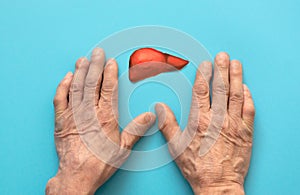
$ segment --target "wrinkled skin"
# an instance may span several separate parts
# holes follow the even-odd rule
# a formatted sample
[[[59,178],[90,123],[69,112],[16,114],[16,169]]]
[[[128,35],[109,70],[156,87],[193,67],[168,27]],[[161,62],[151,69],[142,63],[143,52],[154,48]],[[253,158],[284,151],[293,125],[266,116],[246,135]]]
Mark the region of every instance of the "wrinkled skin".
[[[187,128],[182,132],[177,124],[176,119],[172,111],[167,105],[160,103],[156,106],[156,111],[158,115],[159,126],[166,139],[169,143],[169,149],[182,173],[190,184],[195,194],[207,194],[211,195],[226,194],[244,194],[244,179],[247,173],[249,166],[251,153],[254,115],[255,113],[253,101],[249,89],[242,82],[242,66],[240,62],[236,60],[230,61],[229,55],[223,52],[217,55],[215,59],[215,69],[212,91],[212,103],[210,103],[210,98],[209,83],[205,80],[210,79],[212,71],[212,65],[208,61],[200,65],[201,71],[206,73],[207,78],[198,71],[193,88],[193,96],[190,117],[198,113],[198,120],[190,120]],[[207,129],[212,119],[213,114],[218,116],[220,110],[215,109],[217,104],[222,104],[226,106],[226,111],[223,124],[218,137],[215,143],[209,151],[203,155],[199,155],[200,144],[206,135]],[[178,149],[183,142],[185,131],[190,131],[189,127],[194,127],[195,134],[192,140],[182,153],[178,154]],[[215,102],[220,100],[219,95],[225,95],[224,102]],[[222,81],[225,87],[223,89],[219,87],[221,85],[220,81]],[[219,79],[216,73],[219,69]]]
[[[74,117],[74,110],[83,116],[91,114],[96,116],[101,127],[100,131],[104,133],[112,141],[122,149],[129,151],[140,137],[155,121],[155,115],[150,113],[145,113],[140,115],[125,128],[121,133],[119,132],[117,111],[117,95],[113,92],[117,92],[118,74],[118,66],[115,60],[109,60],[104,68],[105,55],[102,49],[96,48],[93,52],[90,63],[86,58],[82,58],[77,61],[76,66],[75,74],[68,73],[59,85],[54,99],[55,113],[55,142],[57,151],[59,158],[59,169],[55,177],[49,180],[46,187],[46,194],[93,194],[118,168],[99,159],[83,142],[80,135],[86,133],[87,129],[83,129],[79,132],[75,124]],[[113,155],[115,161],[120,161],[115,164],[121,165],[125,161],[129,154],[124,155],[120,153]],[[93,104],[96,112],[92,114],[93,110],[84,110],[85,105],[81,106],[83,103],[88,104]],[[138,134],[132,134],[129,132],[138,132]],[[110,151],[103,151],[110,155]],[[83,102],[86,98],[89,102]],[[92,97],[89,101],[88,97]],[[102,72],[103,74],[103,82],[102,79]],[[108,144],[104,142],[101,144]],[[75,77],[77,78],[75,83]],[[141,124],[140,126],[135,124]]]

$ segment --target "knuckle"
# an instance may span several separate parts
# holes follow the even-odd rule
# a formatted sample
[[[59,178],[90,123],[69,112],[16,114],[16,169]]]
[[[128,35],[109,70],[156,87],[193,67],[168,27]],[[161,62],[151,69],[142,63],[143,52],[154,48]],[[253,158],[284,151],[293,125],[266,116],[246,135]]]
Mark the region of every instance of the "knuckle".
[[[213,100],[212,105],[212,110],[213,114],[219,115],[223,115],[227,112],[226,107],[226,105],[221,104],[223,103],[215,102]]]
[[[193,92],[195,95],[206,96],[207,96],[209,92],[209,87],[206,81],[202,79],[200,79],[196,85],[195,84],[193,88]]]
[[[104,86],[103,87],[110,91],[112,91],[115,87],[117,84],[116,80],[115,80],[111,78],[107,78],[105,81]]]
[[[85,88],[89,88],[93,89],[97,87],[98,84],[100,84],[102,76],[103,75],[96,72],[91,72],[89,71],[88,73],[84,84]]]
[[[91,78],[87,78],[86,82],[85,83],[85,87],[88,88],[95,88],[96,87],[96,83],[95,79]]]
[[[244,97],[242,92],[232,92],[230,95],[230,101],[235,102],[239,102],[237,103],[243,102]]]
[[[229,94],[229,84],[222,81],[220,82],[216,82],[213,87],[213,89],[214,93],[219,94],[223,94],[228,96]]]
[[[72,83],[70,91],[73,93],[77,93],[83,90],[83,86],[80,84],[76,83]]]
[[[159,120],[158,122],[158,126],[160,130],[165,131],[163,130],[167,130],[171,128],[172,128],[172,124],[176,123],[176,120],[175,119],[165,118],[167,119]]]
[[[167,129],[165,128],[169,125],[167,125],[167,121],[159,121],[158,124],[158,128],[161,130]]]
[[[126,134],[123,134],[123,136],[121,140],[120,145],[121,148],[130,149],[132,148],[132,146],[129,141],[129,136],[126,132]]]
[[[106,88],[102,88],[101,91],[101,96],[100,98],[101,106],[106,107],[112,108],[111,107],[113,106],[111,105],[116,105],[117,101],[118,101],[116,96],[112,90]]]
[[[106,101],[110,99],[109,97],[110,97],[113,91],[114,90],[110,87],[106,86],[107,87],[102,87],[101,92],[101,98],[104,98]]]
[[[234,76],[238,76],[242,74],[242,72],[241,68],[237,67],[233,68],[232,68],[230,72],[231,75]]]

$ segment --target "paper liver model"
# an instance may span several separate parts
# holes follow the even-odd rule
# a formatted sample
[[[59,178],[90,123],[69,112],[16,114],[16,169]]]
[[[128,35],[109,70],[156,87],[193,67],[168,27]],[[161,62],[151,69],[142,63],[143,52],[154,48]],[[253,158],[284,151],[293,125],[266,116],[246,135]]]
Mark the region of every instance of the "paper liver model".
[[[137,50],[130,56],[129,67],[129,78],[131,82],[135,82],[160,74],[160,73],[173,71],[180,70],[190,62],[188,61],[183,59],[154,49],[152,48],[142,48]]]

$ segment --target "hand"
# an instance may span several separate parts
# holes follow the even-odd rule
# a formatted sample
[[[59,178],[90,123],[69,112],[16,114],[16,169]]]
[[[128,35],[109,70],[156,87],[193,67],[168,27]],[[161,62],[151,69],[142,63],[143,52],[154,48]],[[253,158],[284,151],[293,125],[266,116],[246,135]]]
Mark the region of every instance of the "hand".
[[[130,150],[140,137],[155,122],[155,115],[151,113],[144,113],[135,118],[120,134],[118,124],[118,104],[117,100],[118,84],[118,66],[115,60],[109,60],[104,68],[105,55],[102,49],[96,48],[93,52],[90,63],[85,57],[77,60],[75,74],[68,73],[59,85],[54,99],[55,113],[55,139],[56,147],[59,158],[59,169],[55,177],[48,181],[46,189],[46,194],[93,194],[117,169],[126,159],[129,155]],[[102,79],[103,68],[104,69],[103,80]]]
[[[253,101],[247,86],[242,84],[242,66],[240,62],[235,60],[230,61],[229,56],[225,53],[219,53],[215,59],[215,64],[213,85],[212,92],[212,105],[210,102],[209,83],[212,75],[212,64],[208,62],[201,64],[194,84],[191,111],[187,128],[182,132],[177,124],[175,116],[169,107],[164,104],[160,103],[156,105],[156,111],[158,115],[159,127],[169,143],[169,149],[182,173],[190,184],[195,194],[244,194],[243,184],[249,165],[251,153],[254,116],[255,113]],[[190,137],[191,142],[188,142]]]

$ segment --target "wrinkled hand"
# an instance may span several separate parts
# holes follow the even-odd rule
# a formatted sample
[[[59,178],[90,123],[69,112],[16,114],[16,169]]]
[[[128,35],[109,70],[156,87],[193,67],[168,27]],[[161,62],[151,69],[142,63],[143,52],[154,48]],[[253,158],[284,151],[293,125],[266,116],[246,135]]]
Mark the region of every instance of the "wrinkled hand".
[[[178,125],[171,109],[164,104],[160,103],[156,105],[156,111],[158,115],[159,127],[169,143],[169,149],[183,175],[189,182],[195,194],[244,194],[243,183],[249,167],[251,153],[254,116],[255,112],[253,102],[248,88],[242,82],[242,66],[240,62],[235,60],[230,61],[229,56],[225,53],[219,53],[215,59],[214,77],[212,91],[212,104],[210,104],[210,96],[209,83],[212,76],[212,66],[210,62],[205,62],[200,65],[194,84],[191,111],[187,128],[182,132]],[[189,137],[193,136],[190,143],[187,143]],[[186,143],[186,147],[181,147]],[[211,144],[211,148],[207,146]]]
[[[54,99],[55,113],[55,139],[56,147],[59,158],[59,169],[56,176],[48,181],[46,189],[46,194],[93,194],[99,186],[103,184],[129,156],[130,150],[140,137],[155,122],[155,115],[150,113],[145,113],[140,115],[129,124],[121,133],[119,132],[117,107],[118,77],[118,66],[115,60],[109,60],[104,69],[105,58],[103,50],[97,47],[93,52],[90,63],[86,58],[79,59],[76,63],[76,68],[74,76],[69,72],[59,85]]]

